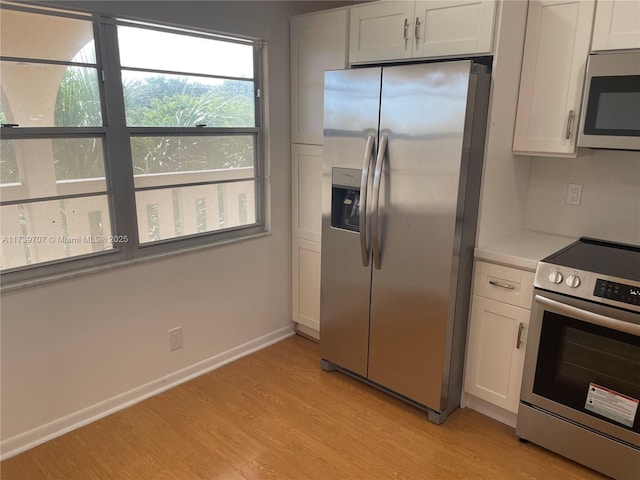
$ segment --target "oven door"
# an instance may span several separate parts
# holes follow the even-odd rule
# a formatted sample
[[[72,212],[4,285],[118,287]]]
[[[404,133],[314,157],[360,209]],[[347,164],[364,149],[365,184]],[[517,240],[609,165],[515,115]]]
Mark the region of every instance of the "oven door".
[[[530,322],[521,395],[522,402],[546,411],[640,448],[640,314],[535,289]]]

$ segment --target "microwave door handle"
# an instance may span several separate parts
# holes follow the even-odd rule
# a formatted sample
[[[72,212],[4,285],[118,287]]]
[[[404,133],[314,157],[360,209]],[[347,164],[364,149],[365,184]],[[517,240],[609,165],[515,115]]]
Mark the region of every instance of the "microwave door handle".
[[[363,266],[369,266],[369,254],[367,234],[367,202],[368,192],[369,174],[371,163],[373,156],[373,151],[375,143],[375,135],[369,135],[367,141],[365,149],[362,172],[360,189],[359,210],[359,228],[360,244]]]
[[[535,295],[535,301],[540,304],[566,316],[589,323],[607,328],[637,336],[640,336],[640,325],[628,322],[618,320],[602,315],[584,310],[544,297],[540,295]]]

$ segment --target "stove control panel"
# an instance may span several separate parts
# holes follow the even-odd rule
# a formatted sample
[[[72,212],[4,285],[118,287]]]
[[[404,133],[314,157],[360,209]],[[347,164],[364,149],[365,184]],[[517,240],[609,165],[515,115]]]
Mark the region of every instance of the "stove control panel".
[[[620,283],[605,280],[601,278],[597,279],[595,288],[594,295],[598,297],[614,300],[632,305],[640,306],[640,287],[636,287]]]
[[[546,262],[538,262],[534,280],[534,287],[564,295],[580,298],[591,301],[614,306],[640,313],[640,282],[595,273]]]

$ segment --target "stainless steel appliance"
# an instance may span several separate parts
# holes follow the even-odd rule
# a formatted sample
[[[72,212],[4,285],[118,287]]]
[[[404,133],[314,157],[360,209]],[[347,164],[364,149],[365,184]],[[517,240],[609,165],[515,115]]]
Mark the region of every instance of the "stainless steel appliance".
[[[595,148],[610,149],[640,150],[640,51],[624,53],[591,54],[588,60],[578,141],[578,146]]]
[[[320,336],[322,363],[324,370],[340,369],[427,410],[431,421],[439,424],[459,405],[470,282],[484,144],[490,79],[485,67],[464,61],[330,71],[325,74],[325,101]]]
[[[584,238],[539,262],[534,281],[534,299],[531,313],[516,433],[520,438],[528,440],[620,480],[640,479],[640,327],[640,247]]]

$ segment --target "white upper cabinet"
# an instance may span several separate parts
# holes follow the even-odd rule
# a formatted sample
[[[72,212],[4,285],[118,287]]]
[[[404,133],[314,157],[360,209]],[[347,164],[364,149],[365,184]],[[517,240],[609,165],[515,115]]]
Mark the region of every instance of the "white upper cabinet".
[[[496,4],[494,0],[448,0],[442,1],[423,0],[419,1],[381,1],[350,8],[350,30],[349,59],[350,63],[362,63],[379,61],[446,56],[474,55],[491,53]]]
[[[291,21],[291,101],[292,143],[323,145],[323,112],[324,70],[343,69],[347,66],[347,9],[341,9],[295,17]]]
[[[595,2],[590,0],[541,1],[531,0],[529,6],[513,146],[514,152],[538,155],[574,156],[576,151],[576,139],[586,64],[589,51]]]
[[[412,58],[412,47],[415,1],[391,1],[389,2],[378,2],[350,8],[350,28],[349,59],[350,63],[366,62],[381,60]]]
[[[446,56],[464,54],[487,54],[492,52],[493,29],[496,5],[494,1],[466,0],[423,1],[416,1],[415,16],[418,24],[414,29],[415,38],[414,57]]]
[[[640,48],[640,1],[634,0],[598,0],[596,10],[594,25],[592,44],[592,50],[595,51]]]

